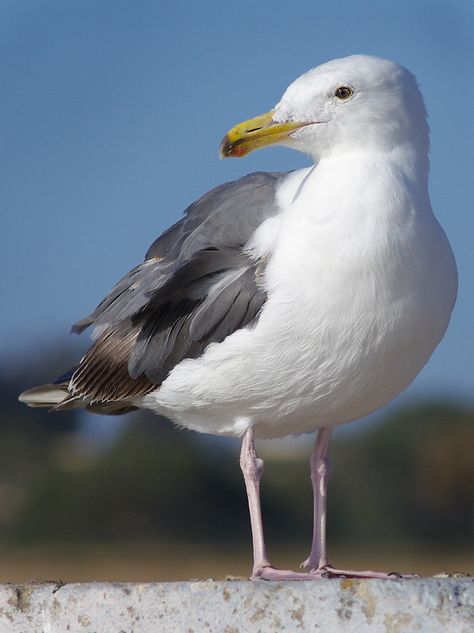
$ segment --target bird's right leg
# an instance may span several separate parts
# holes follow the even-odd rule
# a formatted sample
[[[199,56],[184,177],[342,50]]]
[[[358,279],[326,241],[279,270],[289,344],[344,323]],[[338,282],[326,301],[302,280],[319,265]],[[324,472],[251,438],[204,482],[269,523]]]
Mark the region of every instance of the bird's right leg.
[[[277,569],[270,563],[267,553],[265,544],[260,501],[260,482],[263,471],[263,460],[256,455],[253,428],[249,427],[245,435],[242,444],[240,459],[240,464],[244,478],[247,494],[250,514],[253,548],[253,567],[251,580],[305,580],[310,578],[309,574]]]
[[[253,566],[252,579],[256,579],[260,577],[265,569],[271,568],[265,545],[260,500],[260,481],[263,470],[263,460],[256,455],[254,439],[254,432],[251,426],[245,434],[242,444],[240,458],[240,464],[245,483],[248,501],[250,516],[253,547]]]

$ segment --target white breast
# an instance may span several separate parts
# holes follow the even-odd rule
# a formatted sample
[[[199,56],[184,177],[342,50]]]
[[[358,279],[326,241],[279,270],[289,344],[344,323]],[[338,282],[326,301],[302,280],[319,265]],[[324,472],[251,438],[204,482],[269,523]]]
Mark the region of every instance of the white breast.
[[[353,420],[381,407],[403,390],[423,367],[446,330],[455,299],[457,283],[454,260],[447,239],[433,215],[425,192],[414,194],[401,180],[405,176],[389,163],[365,164],[359,159],[350,165],[329,161],[314,170],[302,170],[291,175],[278,193],[282,214],[259,231],[250,244],[257,252],[272,250],[264,279],[268,298],[256,327],[236,332],[220,344],[211,344],[201,358],[181,362],[158,390],[146,396],[141,403],[194,430],[220,434],[240,434],[253,423],[258,437],[273,437],[304,432]],[[339,187],[329,186],[336,170]]]

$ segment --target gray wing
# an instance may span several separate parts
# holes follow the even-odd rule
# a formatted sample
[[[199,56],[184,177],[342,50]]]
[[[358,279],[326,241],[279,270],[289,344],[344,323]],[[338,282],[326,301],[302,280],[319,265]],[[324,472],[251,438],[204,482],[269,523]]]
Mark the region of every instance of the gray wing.
[[[100,328],[101,334],[82,360],[72,377],[70,386],[75,397],[80,396],[95,402],[107,402],[126,399],[152,390],[164,380],[174,366],[185,358],[198,357],[211,342],[220,342],[231,333],[250,324],[257,316],[265,300],[265,294],[256,281],[263,263],[248,257],[242,248],[260,224],[277,213],[275,194],[277,186],[287,174],[258,172],[214,189],[188,207],[183,218],[159,237],[149,248],[144,262],[128,273],[90,315],[73,326],[73,331],[80,332],[91,325]]]

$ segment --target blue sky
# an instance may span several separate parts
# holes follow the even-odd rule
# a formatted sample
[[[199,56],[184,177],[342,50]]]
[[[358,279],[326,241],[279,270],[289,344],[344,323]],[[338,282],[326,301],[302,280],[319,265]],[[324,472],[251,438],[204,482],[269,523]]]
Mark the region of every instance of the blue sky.
[[[5,362],[65,341],[70,324],[90,311],[123,273],[140,261],[153,238],[179,217],[187,204],[213,186],[255,170],[288,170],[308,164],[306,157],[282,148],[270,148],[240,160],[219,161],[217,151],[222,136],[231,125],[271,107],[294,77],[326,60],[354,53],[374,54],[394,59],[415,72],[425,96],[432,130],[431,187],[433,206],[453,245],[460,273],[460,295],[449,332],[426,369],[409,390],[409,395],[440,394],[469,397],[473,392],[474,314],[472,174],[473,32],[474,4],[470,1],[400,0],[396,3],[375,1],[209,2],[128,1],[0,0],[0,175],[2,296],[0,358]]]

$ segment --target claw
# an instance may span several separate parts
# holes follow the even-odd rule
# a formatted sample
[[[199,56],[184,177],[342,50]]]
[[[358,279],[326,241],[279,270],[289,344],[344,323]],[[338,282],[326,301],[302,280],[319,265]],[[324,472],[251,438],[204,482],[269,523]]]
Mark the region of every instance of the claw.
[[[371,578],[390,579],[410,578],[414,575],[405,575],[398,572],[379,572],[368,570],[349,570],[333,568],[328,565],[308,572],[298,572],[290,570],[283,570],[269,566],[255,567],[251,577],[252,581],[262,580],[269,581],[312,581],[324,579],[335,579],[356,578],[367,579]]]

